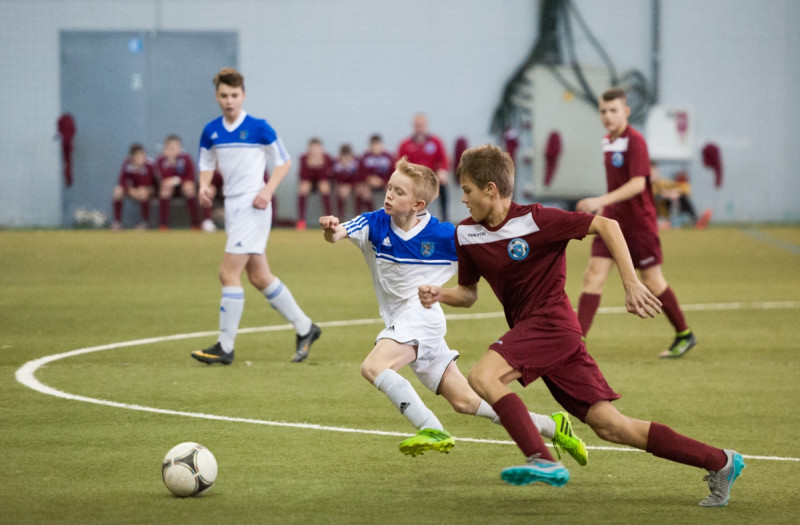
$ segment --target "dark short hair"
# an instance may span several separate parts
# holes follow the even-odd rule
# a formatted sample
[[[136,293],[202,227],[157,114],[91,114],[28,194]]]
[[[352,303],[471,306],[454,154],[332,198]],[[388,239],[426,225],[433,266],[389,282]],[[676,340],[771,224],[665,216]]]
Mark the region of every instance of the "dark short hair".
[[[129,156],[133,156],[136,153],[142,151],[140,152],[145,152],[145,147],[140,143],[132,143],[129,149]]]
[[[182,140],[180,136],[176,134],[171,134],[167,135],[163,143],[167,143],[172,141],[176,141],[182,144]]]
[[[480,189],[486,188],[490,182],[494,183],[501,197],[512,197],[514,185],[514,164],[512,158],[507,152],[492,144],[486,144],[464,150],[455,173],[459,182],[464,175],[473,180]]]
[[[620,98],[623,102],[627,103],[627,99],[625,91],[622,88],[614,87],[607,90],[602,94],[601,99],[605,102],[609,102]]]
[[[219,84],[224,84],[235,88],[240,86],[244,92],[244,79],[243,75],[233,68],[228,67],[220,70],[216,75],[213,80],[215,88],[219,89]]]
[[[370,139],[370,143],[378,142],[382,141],[382,137],[380,134],[374,133],[376,134],[371,135]]]

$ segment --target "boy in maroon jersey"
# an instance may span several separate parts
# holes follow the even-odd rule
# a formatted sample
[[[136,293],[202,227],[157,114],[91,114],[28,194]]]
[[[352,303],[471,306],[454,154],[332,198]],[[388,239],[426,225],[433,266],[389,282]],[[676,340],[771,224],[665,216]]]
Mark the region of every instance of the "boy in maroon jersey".
[[[668,350],[661,352],[660,358],[680,358],[696,344],[696,338],[687,324],[677,299],[664,277],[661,267],[663,260],[659,237],[656,211],[650,178],[650,161],[645,140],[640,133],[628,124],[630,109],[627,105],[625,91],[613,87],[602,95],[599,107],[602,123],[609,133],[603,140],[603,146],[608,192],[600,196],[581,200],[577,204],[577,210],[589,213],[597,212],[618,222],[623,233],[635,268],[639,270],[642,283],[660,300],[664,312],[677,334]],[[583,290],[578,303],[578,318],[585,338],[600,303],[603,285],[614,265],[611,253],[601,238],[596,237],[593,242],[590,261],[584,275]]]
[[[307,196],[313,191],[317,191],[321,194],[325,215],[332,215],[331,202],[331,172],[334,161],[332,157],[325,152],[322,141],[318,138],[313,138],[309,140],[306,153],[302,154],[300,158],[298,197],[298,219],[296,225],[298,230],[305,230],[307,226],[306,219]]]
[[[456,247],[459,265],[457,286],[449,288],[428,285],[419,287],[419,297],[424,307],[439,302],[453,306],[470,307],[477,299],[477,282],[484,276],[502,304],[510,330],[491,345],[469,374],[469,384],[497,412],[502,424],[527,458],[526,464],[502,470],[501,477],[510,484],[523,485],[539,481],[560,487],[569,481],[569,471],[552,457],[531,421],[523,401],[506,386],[516,378],[524,387],[541,376],[553,396],[567,411],[589,425],[601,439],[645,450],[656,456],[707,470],[711,494],[699,504],[703,506],[722,506],[727,503],[731,485],[745,465],[740,453],[710,446],[680,434],[661,424],[635,419],[621,414],[611,402],[621,397],[611,389],[583,343],[580,326],[564,289],[566,274],[565,251],[569,240],[597,233],[609,249],[617,265],[626,293],[626,310],[643,318],[660,313],[659,300],[638,280],[624,238],[616,221],[607,218],[534,205],[523,206],[513,202],[514,166],[510,156],[497,147],[489,144],[465,151],[456,172],[470,216],[456,228]]]
[[[156,177],[159,182],[159,230],[169,230],[170,200],[178,191],[185,199],[189,214],[190,222],[192,229],[200,229],[195,176],[194,162],[190,155],[183,150],[182,141],[178,135],[168,135],[164,141],[163,152],[157,159],[155,165]]]
[[[130,148],[128,156],[122,165],[119,176],[118,183],[113,190],[112,201],[114,220],[111,227],[116,232],[122,228],[123,199],[127,196],[139,202],[141,210],[141,222],[137,225],[137,229],[143,230],[147,228],[150,216],[150,200],[154,194],[156,181],[153,163],[147,156],[144,146],[138,143],[133,143]]]
[[[356,214],[360,214],[362,209],[368,212],[374,210],[373,197],[375,193],[384,194],[389,179],[394,169],[395,162],[391,154],[385,150],[381,135],[373,134],[370,138],[368,151],[361,156],[359,181],[356,187]]]
[[[346,216],[346,204],[353,192],[354,186],[358,183],[360,174],[359,160],[354,153],[350,144],[342,144],[339,151],[339,155],[335,160],[331,170],[333,178],[336,183],[336,192],[337,212],[340,217]]]

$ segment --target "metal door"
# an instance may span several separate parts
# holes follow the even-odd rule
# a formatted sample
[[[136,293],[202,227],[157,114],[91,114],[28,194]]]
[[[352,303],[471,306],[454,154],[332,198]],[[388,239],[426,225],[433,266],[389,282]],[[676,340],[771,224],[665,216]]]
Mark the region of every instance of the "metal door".
[[[132,143],[141,142],[153,159],[160,153],[164,136],[173,133],[180,135],[188,152],[196,157],[198,140],[204,124],[219,113],[213,94],[212,78],[219,69],[226,66],[237,67],[237,34],[232,32],[100,32],[62,31],[60,37],[61,63],[61,108],[74,116],[77,128],[73,156],[73,186],[63,188],[63,225],[70,226],[77,209],[99,210],[111,217],[111,195],[121,166]],[[125,208],[125,219],[138,214],[137,208],[128,204]],[[153,208],[151,222],[158,216]]]

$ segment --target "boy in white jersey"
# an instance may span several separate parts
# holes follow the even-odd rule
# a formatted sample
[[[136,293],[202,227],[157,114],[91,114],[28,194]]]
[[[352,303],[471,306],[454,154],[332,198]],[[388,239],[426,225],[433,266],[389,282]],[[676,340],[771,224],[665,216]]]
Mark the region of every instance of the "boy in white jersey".
[[[264,120],[251,117],[242,110],[245,94],[243,76],[233,68],[223,68],[215,77],[216,99],[224,115],[206,124],[201,136],[199,162],[200,174],[199,199],[202,206],[211,207],[214,194],[211,184],[216,166],[224,181],[226,246],[223,260],[219,270],[222,292],[220,308],[220,335],[217,343],[206,349],[192,352],[192,357],[208,364],[216,363],[231,364],[234,357],[234,342],[244,306],[244,292],[241,281],[241,272],[246,269],[249,280],[286,319],[292,323],[297,333],[294,362],[300,362],[307,357],[311,345],[322,332],[299,307],[288,288],[270,271],[265,251],[271,227],[271,201],[277,187],[291,167],[291,161],[281,140],[271,126]],[[268,159],[273,169],[268,183],[264,184],[264,174]]]
[[[444,339],[446,328],[445,316],[440,307],[423,308],[417,294],[418,285],[429,281],[444,284],[455,273],[457,266],[453,224],[440,222],[427,211],[427,205],[438,197],[439,182],[431,168],[409,163],[404,156],[398,163],[388,183],[383,209],[363,214],[343,224],[334,216],[324,216],[319,219],[326,241],[334,243],[349,237],[362,251],[370,271],[381,314],[386,327],[378,336],[374,347],[361,366],[362,375],[384,393],[400,411],[419,431],[399,444],[400,451],[411,456],[430,450],[448,452],[455,442],[431,410],[426,407],[410,383],[396,371],[408,364],[421,382],[432,391],[445,397],[457,412],[481,416],[499,424],[499,419],[491,407],[472,390],[455,362],[459,354],[448,347]],[[567,414],[562,412],[549,417],[533,413],[529,415],[541,433],[563,448],[582,465],[588,460],[585,444],[573,434]]]

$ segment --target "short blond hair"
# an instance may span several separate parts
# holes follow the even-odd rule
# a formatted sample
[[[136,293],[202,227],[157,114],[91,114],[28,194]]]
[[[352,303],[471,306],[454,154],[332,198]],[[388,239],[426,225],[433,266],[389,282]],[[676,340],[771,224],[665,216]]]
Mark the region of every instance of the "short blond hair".
[[[487,188],[489,182],[493,182],[497,188],[499,195],[504,198],[511,197],[513,193],[515,176],[514,164],[512,158],[507,152],[492,144],[486,144],[463,151],[456,173],[456,178],[460,181],[463,176],[469,177],[481,189]]]
[[[433,170],[425,166],[408,162],[407,157],[404,156],[396,162],[395,167],[396,171],[412,179],[413,190],[416,198],[426,202],[426,207],[438,197],[439,193],[439,182],[437,177]]]

